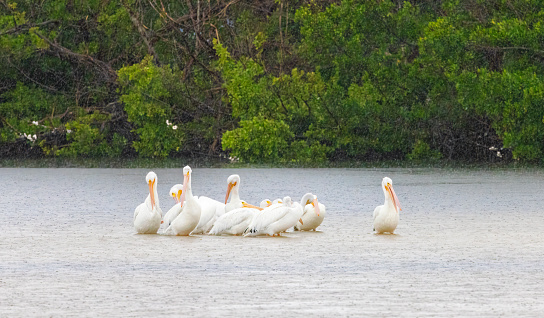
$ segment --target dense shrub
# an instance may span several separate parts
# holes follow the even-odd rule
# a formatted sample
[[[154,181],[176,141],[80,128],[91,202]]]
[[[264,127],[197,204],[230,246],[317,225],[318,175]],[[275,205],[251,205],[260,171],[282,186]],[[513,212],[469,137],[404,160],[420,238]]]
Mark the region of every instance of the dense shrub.
[[[48,1],[37,8],[33,2],[9,0],[0,9],[0,156],[22,156],[28,153],[55,156],[137,156],[160,158],[171,156],[235,157],[244,162],[311,163],[348,159],[363,160],[389,159],[489,161],[513,159],[541,163],[544,153],[544,63],[543,3],[536,1],[334,1],[208,1],[204,7],[201,1],[174,2],[163,8],[151,2],[117,1],[66,2],[58,0]]]

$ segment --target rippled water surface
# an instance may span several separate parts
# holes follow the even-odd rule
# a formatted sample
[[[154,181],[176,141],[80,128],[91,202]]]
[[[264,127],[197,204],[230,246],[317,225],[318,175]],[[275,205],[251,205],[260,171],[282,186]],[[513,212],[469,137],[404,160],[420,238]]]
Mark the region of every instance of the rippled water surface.
[[[252,203],[289,195],[298,200],[307,191],[315,192],[327,207],[328,215],[318,232],[297,232],[274,238],[211,237],[207,236],[179,237],[134,234],[132,219],[134,209],[147,196],[146,169],[0,169],[2,183],[0,223],[0,316],[143,316],[147,315],[208,317],[311,316],[396,316],[413,317],[436,316],[544,316],[544,211],[543,202],[544,176],[540,170],[502,171],[420,169],[193,169],[193,193],[224,200],[227,176],[236,172],[241,176],[241,198]],[[372,230],[372,210],[385,200],[379,184],[385,175],[393,178],[395,190],[404,208],[396,235],[373,235]],[[157,169],[161,209],[165,212],[174,204],[167,192],[172,184],[182,182],[181,169]]]

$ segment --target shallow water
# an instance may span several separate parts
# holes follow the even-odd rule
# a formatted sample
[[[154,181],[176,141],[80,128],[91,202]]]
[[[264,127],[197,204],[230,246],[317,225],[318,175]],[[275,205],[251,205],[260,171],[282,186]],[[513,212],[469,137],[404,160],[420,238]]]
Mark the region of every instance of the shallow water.
[[[134,209],[146,197],[145,169],[0,169],[4,189],[0,199],[0,316],[142,316],[147,315],[213,317],[314,315],[318,316],[395,316],[414,317],[437,316],[544,316],[544,263],[543,174],[540,170],[504,171],[421,169],[193,169],[193,193],[224,200],[227,176],[236,172],[241,176],[241,198],[252,203],[289,195],[298,200],[307,191],[315,192],[327,207],[327,217],[318,232],[297,232],[274,238],[211,237],[207,236],[179,237],[134,234],[132,219]],[[391,177],[403,208],[396,235],[373,235],[372,230],[372,210],[385,199],[379,185],[384,175]],[[181,169],[157,169],[160,203],[165,213],[173,203],[167,192],[172,184],[181,182]]]

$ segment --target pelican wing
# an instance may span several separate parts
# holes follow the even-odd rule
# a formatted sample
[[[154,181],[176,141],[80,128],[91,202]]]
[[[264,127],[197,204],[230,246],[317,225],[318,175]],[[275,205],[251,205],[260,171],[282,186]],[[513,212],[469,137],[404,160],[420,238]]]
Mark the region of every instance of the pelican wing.
[[[383,206],[377,206],[374,211],[373,214],[373,220],[377,219],[375,218],[380,214],[380,210],[381,211]]]
[[[169,209],[169,210],[164,216],[163,220],[166,225],[169,226],[172,222],[181,212],[182,208],[180,204],[178,203],[177,203]]]
[[[144,202],[137,206],[134,212],[133,222],[136,219],[139,213],[147,208],[147,209],[151,210],[151,198],[149,194],[144,201]]]
[[[139,205],[135,208],[133,219],[133,221],[135,221],[142,208],[145,207],[145,203],[143,203]]]
[[[214,235],[218,235],[245,221],[246,221],[250,218],[252,219],[259,210],[255,209],[247,208],[239,208],[224,214],[216,220],[212,229],[210,230],[209,234]]]
[[[274,207],[271,209],[269,208],[265,209],[256,215],[248,228],[245,232],[253,233],[257,233],[269,225],[279,220],[285,216],[289,211],[289,207],[283,205],[281,206]]]
[[[218,201],[205,196],[200,196],[196,199],[198,200],[200,204],[204,204],[202,203],[213,205],[214,207],[218,205],[222,205],[222,206],[226,205]]]
[[[303,211],[304,209],[303,214],[301,218],[304,218],[305,215],[309,213],[314,213],[315,208],[312,208],[314,207],[310,204],[306,204],[308,205],[305,205]]]

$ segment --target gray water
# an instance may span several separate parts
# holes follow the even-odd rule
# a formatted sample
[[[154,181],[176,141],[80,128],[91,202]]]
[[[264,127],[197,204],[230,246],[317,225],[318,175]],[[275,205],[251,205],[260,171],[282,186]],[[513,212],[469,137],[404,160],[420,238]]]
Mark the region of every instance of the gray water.
[[[224,200],[227,176],[236,173],[241,176],[241,198],[252,203],[289,195],[297,199],[310,190],[327,206],[327,216],[318,232],[289,233],[281,237],[171,237],[159,235],[135,235],[132,225],[133,209],[146,198],[148,189],[145,181],[146,169],[0,169],[2,185],[0,223],[0,316],[143,316],[147,315],[208,317],[309,316],[393,316],[414,317],[439,316],[544,316],[544,236],[543,203],[544,175],[540,170],[505,171],[418,169],[193,169],[193,193]],[[396,235],[376,235],[372,233],[372,210],[385,199],[379,183],[385,175],[392,178],[403,209]],[[172,184],[182,182],[181,169],[157,169],[160,203],[165,213],[173,203],[167,192]]]

